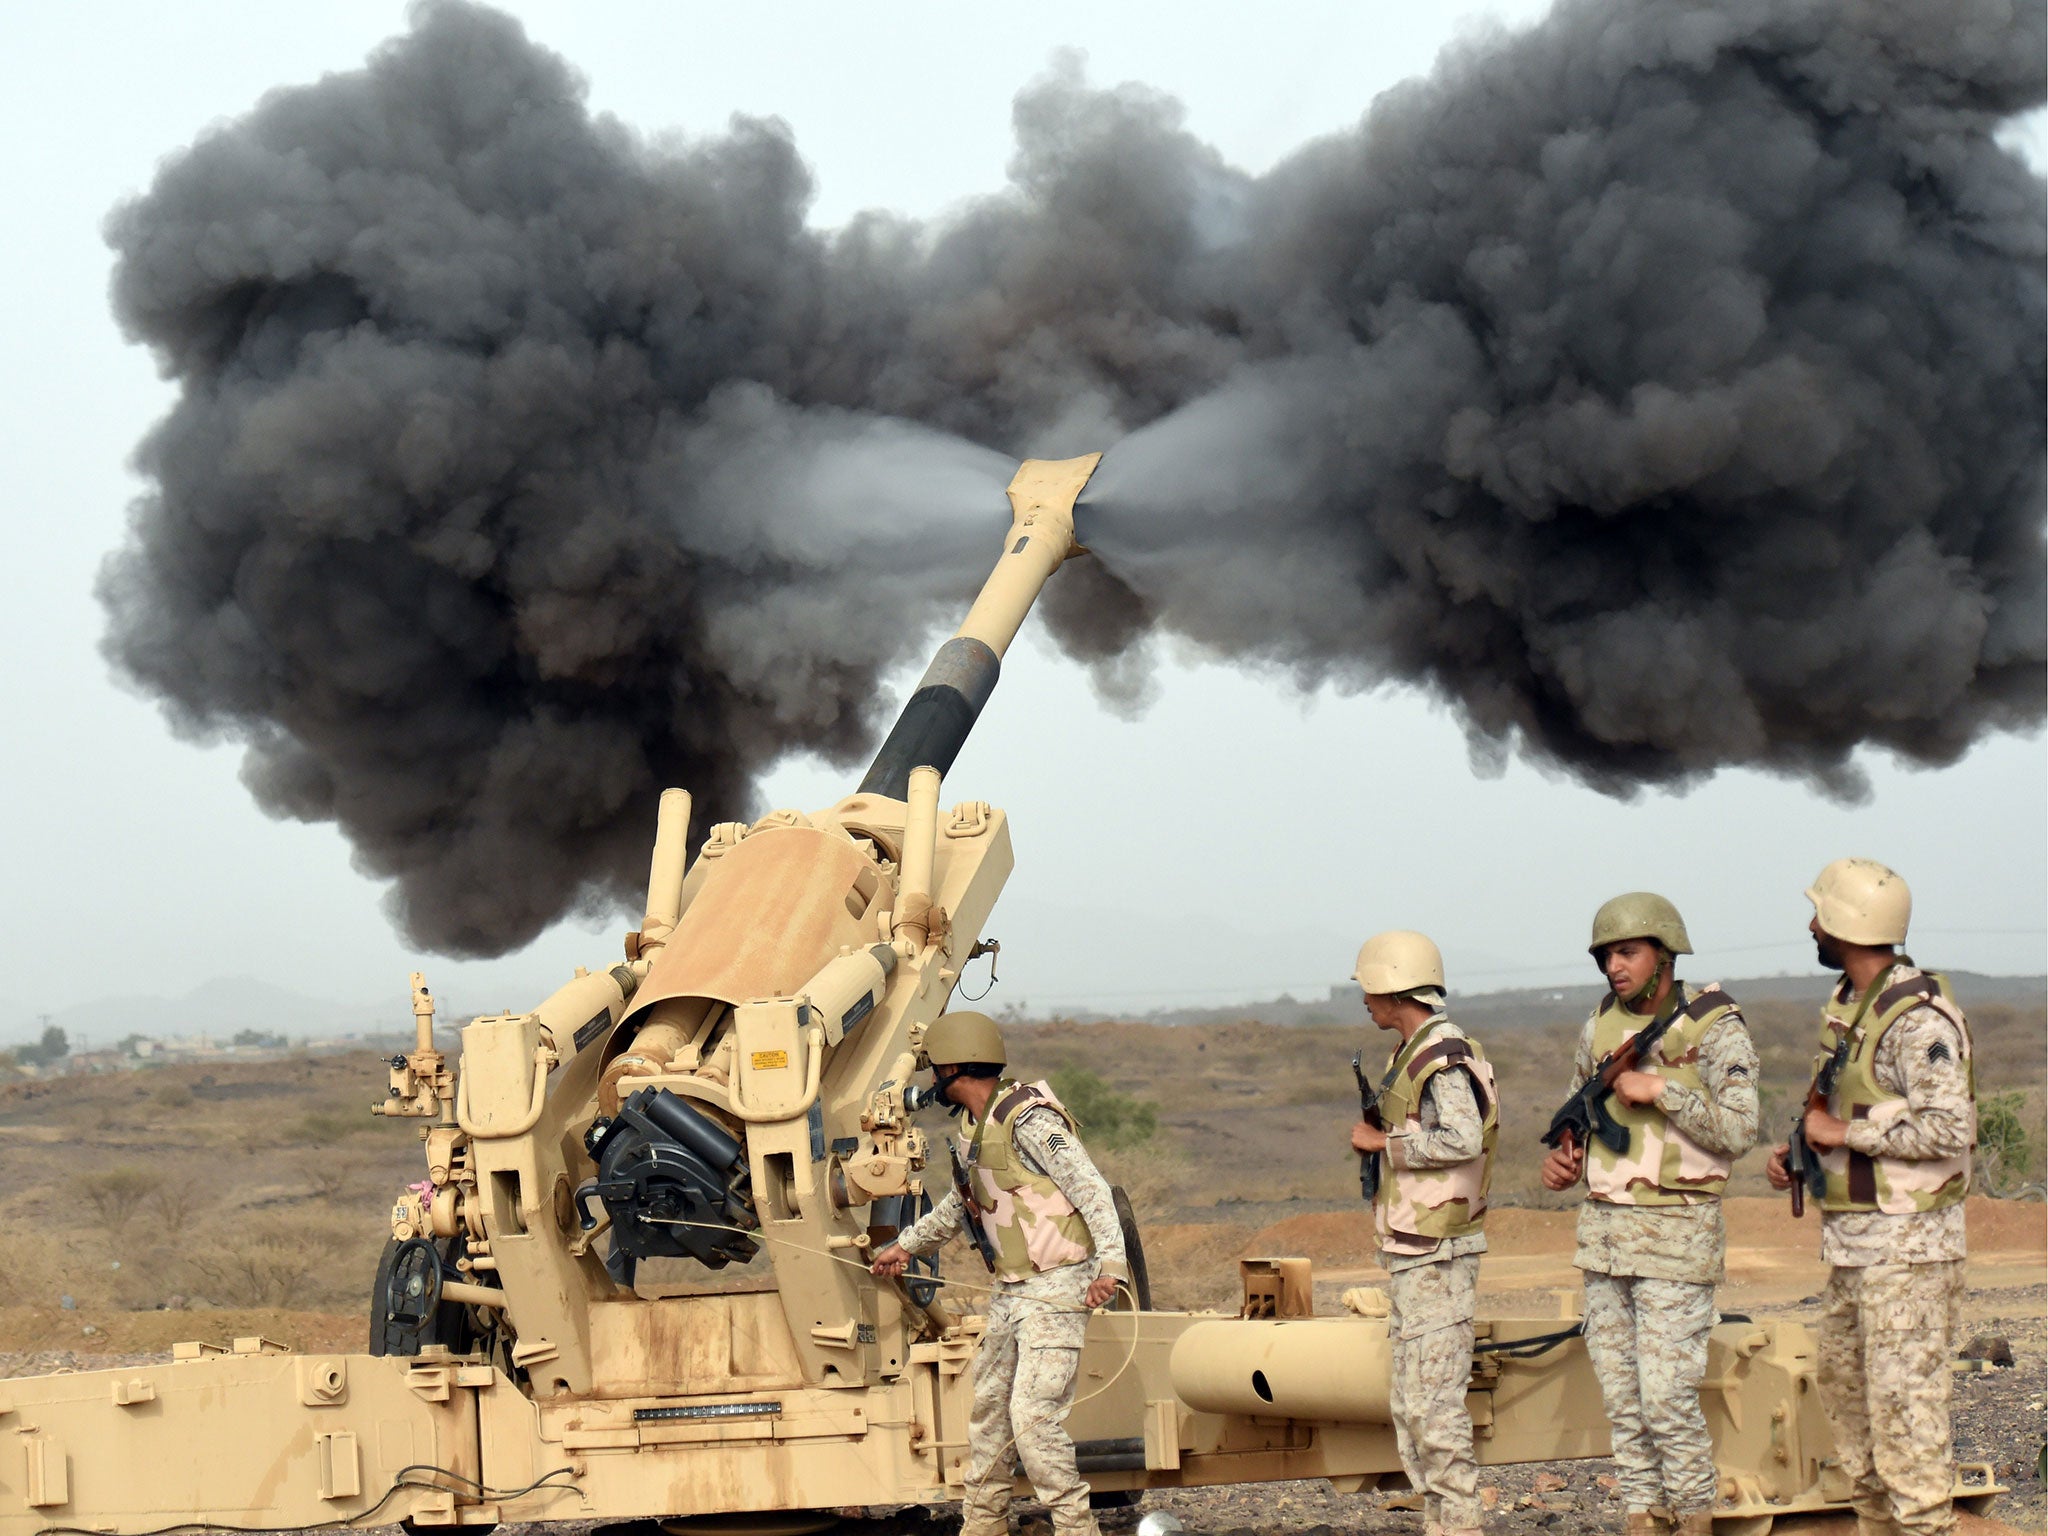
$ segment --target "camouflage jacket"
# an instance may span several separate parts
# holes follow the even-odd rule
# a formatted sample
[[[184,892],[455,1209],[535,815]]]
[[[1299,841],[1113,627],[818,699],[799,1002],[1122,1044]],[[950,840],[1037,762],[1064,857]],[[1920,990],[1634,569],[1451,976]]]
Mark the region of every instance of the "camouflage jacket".
[[[1125,1280],[1129,1275],[1123,1235],[1108,1182],[1056,1111],[1042,1107],[1025,1111],[1017,1118],[1012,1131],[1013,1142],[1032,1171],[1051,1178],[1086,1223],[1095,1247],[1094,1260],[1101,1273]],[[966,1212],[957,1192],[948,1192],[929,1213],[896,1239],[913,1256],[932,1252],[963,1230]]]
[[[1872,1066],[1879,1085],[1907,1100],[1908,1111],[1880,1122],[1852,1120],[1846,1134],[1848,1147],[1869,1156],[1916,1160],[1952,1157],[1966,1153],[1975,1141],[1975,1106],[1955,1026],[1934,1008],[1922,1006],[1903,1014],[1879,1042]],[[1939,1263],[1966,1257],[1965,1205],[1956,1204],[1938,1210],[1904,1214],[1877,1212],[1835,1212],[1822,1215],[1822,1257],[1832,1266],[1861,1267],[1884,1263]]]

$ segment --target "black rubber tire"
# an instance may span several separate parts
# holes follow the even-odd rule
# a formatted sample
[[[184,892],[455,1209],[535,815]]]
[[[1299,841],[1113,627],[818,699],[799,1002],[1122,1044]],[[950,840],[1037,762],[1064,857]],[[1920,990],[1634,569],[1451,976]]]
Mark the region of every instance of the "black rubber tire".
[[[394,1239],[388,1240],[377,1267],[370,1303],[369,1353],[375,1356],[414,1356],[425,1344],[446,1344],[457,1354],[467,1353],[478,1337],[468,1307],[456,1302],[441,1302],[422,1326],[415,1328],[394,1319],[387,1298],[401,1254],[418,1254],[417,1246]],[[449,1273],[459,1252],[459,1240],[442,1240],[431,1244],[443,1274]]]
[[[1131,1292],[1135,1293],[1136,1311],[1152,1311],[1152,1295],[1147,1264],[1135,1215],[1129,1199],[1121,1186],[1112,1186],[1113,1203],[1125,1243],[1127,1265],[1131,1279]],[[1113,1310],[1130,1310],[1126,1293],[1120,1292]]]
[[[1114,1490],[1110,1491],[1091,1491],[1089,1495],[1089,1507],[1093,1510],[1107,1510],[1126,1509],[1136,1506],[1142,1499],[1142,1490]]]
[[[921,1258],[913,1258],[904,1278],[906,1291],[917,1306],[929,1309],[934,1305],[941,1291],[940,1263],[939,1250],[935,1250]],[[900,1227],[905,1230],[929,1213],[934,1204],[929,1191],[922,1191],[913,1203],[905,1196]]]

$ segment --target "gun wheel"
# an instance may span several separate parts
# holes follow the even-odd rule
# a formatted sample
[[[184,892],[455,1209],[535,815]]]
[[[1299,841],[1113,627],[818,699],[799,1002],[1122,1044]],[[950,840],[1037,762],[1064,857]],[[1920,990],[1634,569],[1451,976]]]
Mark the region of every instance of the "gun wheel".
[[[1126,1194],[1120,1185],[1113,1185],[1111,1189],[1114,1207],[1124,1239],[1127,1265],[1131,1278],[1129,1294],[1120,1290],[1111,1305],[1113,1310],[1132,1310],[1131,1295],[1135,1294],[1135,1310],[1148,1311],[1152,1310],[1152,1295],[1148,1268],[1134,1211]]]
[[[435,1241],[416,1238],[405,1241],[387,1240],[373,1283],[370,1309],[369,1352],[374,1356],[413,1356],[426,1344],[445,1344],[457,1353],[465,1353],[477,1339],[477,1329],[466,1305],[441,1300],[441,1283],[464,1247],[460,1239]]]

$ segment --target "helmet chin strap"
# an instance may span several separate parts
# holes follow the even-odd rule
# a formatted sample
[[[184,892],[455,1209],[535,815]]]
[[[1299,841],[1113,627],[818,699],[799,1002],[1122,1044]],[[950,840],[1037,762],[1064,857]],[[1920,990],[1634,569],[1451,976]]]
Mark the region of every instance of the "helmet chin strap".
[[[949,1116],[957,1117],[963,1113],[965,1106],[951,1096],[952,1085],[969,1075],[963,1071],[942,1072],[933,1067],[935,1097],[945,1104]]]
[[[1665,974],[1671,967],[1671,957],[1662,950],[1657,950],[1657,965],[1652,969],[1648,979],[1628,995],[1628,1005],[1631,1009],[1638,1004],[1643,1004],[1657,994],[1657,987],[1662,987]]]
[[[1658,963],[1643,983],[1621,999],[1625,1005],[1631,1008],[1653,997],[1672,964],[1673,956],[1660,945]],[[1604,975],[1606,970],[1603,964],[1602,969]]]

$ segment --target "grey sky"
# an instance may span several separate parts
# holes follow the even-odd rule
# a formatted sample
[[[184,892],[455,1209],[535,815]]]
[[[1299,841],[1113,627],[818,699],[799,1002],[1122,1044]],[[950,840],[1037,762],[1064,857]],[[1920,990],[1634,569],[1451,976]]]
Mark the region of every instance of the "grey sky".
[[[2048,774],[2040,736],[1994,739],[1948,771],[1910,773],[1874,756],[1870,801],[1843,808],[1787,782],[1734,772],[1688,794],[1618,803],[1518,764],[1494,780],[1472,775],[1456,723],[1411,692],[1302,698],[1278,680],[1197,663],[1167,666],[1157,702],[1135,722],[1102,711],[1076,668],[1026,643],[951,777],[953,796],[991,799],[1011,812],[1020,865],[990,929],[1006,941],[1001,1001],[1122,1007],[1267,995],[1341,980],[1363,931],[1421,926],[1443,941],[1456,984],[1473,989],[1583,975],[1583,929],[1593,904],[1624,887],[1664,888],[1688,913],[1704,973],[1807,968],[1800,887],[1827,858],[1854,851],[1896,863],[1918,894],[1915,952],[1930,962],[2007,972],[2042,967]],[[111,993],[180,992],[212,976],[250,973],[337,1000],[385,996],[401,1020],[408,955],[331,829],[267,821],[236,782],[236,751],[173,741],[153,706],[116,688],[95,648],[102,622],[90,588],[101,555],[121,537],[128,452],[168,399],[144,354],[121,343],[107,312],[101,217],[208,123],[245,111],[265,89],[349,67],[405,22],[398,4],[306,7],[17,7],[6,25],[21,70],[4,105],[8,304],[0,434],[8,476],[0,769],[5,781],[0,1038],[22,1034],[35,1014]],[[592,104],[648,132],[713,132],[735,111],[784,116],[818,176],[820,224],[878,205],[926,216],[1002,183],[1011,95],[1063,45],[1085,49],[1096,80],[1140,79],[1181,96],[1195,131],[1251,170],[1354,118],[1375,92],[1423,68],[1457,26],[1538,12],[1521,3],[1469,9],[1357,4],[1277,7],[1252,29],[1242,7],[1051,5],[996,14],[943,6],[508,5],[590,79]],[[560,928],[518,957],[486,964],[425,960],[430,979],[461,1007],[513,1006],[613,953],[624,919],[597,932]],[[765,786],[770,803],[829,803],[851,780],[812,763],[791,762]],[[2040,123],[2021,130],[2039,164]],[[1004,509],[989,507],[991,556]]]

